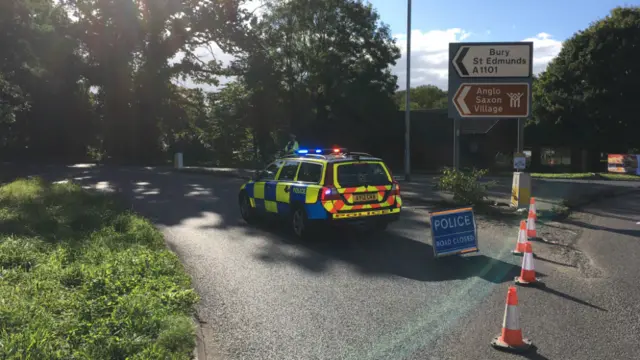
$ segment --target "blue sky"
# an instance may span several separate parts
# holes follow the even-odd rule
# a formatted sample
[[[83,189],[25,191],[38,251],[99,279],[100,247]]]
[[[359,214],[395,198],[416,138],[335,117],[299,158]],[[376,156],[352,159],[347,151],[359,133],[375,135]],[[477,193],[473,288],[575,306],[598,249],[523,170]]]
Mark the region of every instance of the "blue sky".
[[[425,31],[437,29],[462,28],[474,34],[469,41],[514,41],[533,36],[542,32],[550,34],[555,38],[563,40],[569,37],[578,30],[588,27],[592,21],[606,16],[612,8],[622,5],[640,5],[640,1],[598,0],[539,0],[535,1],[515,0],[491,0],[487,1],[467,0],[446,1],[438,0],[412,0],[412,28]],[[383,21],[390,25],[394,33],[406,33],[406,0],[369,0],[379,12]]]
[[[624,5],[640,5],[640,0],[539,0],[535,1],[515,0],[489,0],[485,1],[469,0],[444,1],[440,0],[412,0],[412,86],[424,84],[434,84],[446,90],[447,77],[448,43],[460,41],[520,41],[525,40],[534,42],[534,71],[538,72],[544,70],[549,61],[560,51],[562,41],[572,36],[575,32],[588,27],[590,23],[606,16],[614,7]],[[407,0],[369,0],[379,12],[382,21],[389,25],[403,52],[403,56],[393,70],[398,77],[398,83],[401,89],[405,87],[406,11]]]
[[[587,28],[592,22],[604,17],[616,6],[631,5],[640,6],[640,0],[507,0],[412,0],[412,57],[411,87],[430,83],[446,90],[448,73],[448,47],[450,42],[511,41],[534,41],[534,72],[538,73],[544,70],[548,64],[561,50],[562,42],[578,31]],[[402,56],[392,70],[398,78],[399,89],[404,89],[406,82],[406,10],[407,0],[368,0],[377,10],[383,22],[389,25],[402,52]],[[233,57],[214,46],[213,56],[225,63],[229,62]],[[249,0],[245,7],[252,10],[260,6],[264,0]],[[211,56],[207,49],[201,49],[202,56],[206,58]],[[229,79],[221,79],[224,84]]]

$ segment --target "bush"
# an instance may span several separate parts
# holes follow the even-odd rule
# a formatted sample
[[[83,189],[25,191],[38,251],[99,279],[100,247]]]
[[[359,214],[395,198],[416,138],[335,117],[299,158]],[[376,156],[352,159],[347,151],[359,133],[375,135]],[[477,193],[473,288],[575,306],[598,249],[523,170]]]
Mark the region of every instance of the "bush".
[[[486,169],[458,170],[447,168],[443,170],[438,182],[438,188],[443,191],[447,191],[453,193],[453,200],[458,203],[468,205],[480,205],[485,204],[488,189],[496,183],[492,181],[488,182],[482,182],[479,180],[489,172]]]
[[[111,195],[91,193],[74,184],[49,184],[39,179],[16,181],[0,188],[0,359],[190,359],[195,345],[195,329],[191,319],[198,297],[176,255],[166,249],[162,235],[145,219],[122,209]]]

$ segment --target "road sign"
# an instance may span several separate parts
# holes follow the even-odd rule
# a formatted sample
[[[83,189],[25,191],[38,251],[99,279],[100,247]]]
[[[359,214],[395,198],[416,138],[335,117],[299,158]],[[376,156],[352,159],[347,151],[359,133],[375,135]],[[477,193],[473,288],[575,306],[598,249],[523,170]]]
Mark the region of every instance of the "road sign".
[[[531,86],[533,79],[533,42],[488,42],[486,43],[449,43],[448,92],[448,116],[453,119],[470,118],[474,119],[525,118],[530,116],[531,98]],[[519,99],[520,103],[514,98],[514,106],[502,96],[502,102],[507,106],[490,106],[495,104],[481,102],[475,100],[476,96],[473,92],[474,88],[461,88],[473,84],[501,85],[516,84],[529,84],[525,94]],[[458,98],[463,89],[467,89],[466,96],[461,102]]]
[[[525,83],[464,83],[458,89],[453,98],[454,105],[457,110],[460,117],[465,118],[477,117],[486,118],[524,118],[529,116],[529,84]]]
[[[431,230],[433,243],[434,256],[437,257],[478,251],[477,236],[477,232],[476,225],[472,208],[463,208],[459,209],[430,213]]]
[[[453,60],[453,64],[459,77],[466,78],[470,77],[491,78],[508,78],[519,77],[524,78],[531,77],[532,73],[533,45],[530,41],[520,43],[508,43],[480,44],[466,43],[459,48]]]

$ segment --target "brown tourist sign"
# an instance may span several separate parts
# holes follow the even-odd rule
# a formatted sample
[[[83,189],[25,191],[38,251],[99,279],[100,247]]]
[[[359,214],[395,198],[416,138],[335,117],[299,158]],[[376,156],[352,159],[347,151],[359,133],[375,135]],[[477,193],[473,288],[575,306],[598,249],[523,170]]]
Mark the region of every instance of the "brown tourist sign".
[[[475,117],[488,118],[524,118],[528,117],[530,112],[529,95],[530,88],[528,83],[463,83],[459,87],[453,98],[454,105],[461,118],[471,118]]]

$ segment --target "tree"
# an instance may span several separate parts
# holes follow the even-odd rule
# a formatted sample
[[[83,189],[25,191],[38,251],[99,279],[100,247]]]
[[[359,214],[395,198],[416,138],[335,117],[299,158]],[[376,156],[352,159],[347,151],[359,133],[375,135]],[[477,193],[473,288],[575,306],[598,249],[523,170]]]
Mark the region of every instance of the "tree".
[[[379,16],[371,5],[359,0],[340,0],[330,1],[296,0],[271,2],[261,20],[255,22],[254,32],[257,44],[244,60],[246,71],[250,73],[249,63],[267,70],[262,72],[270,78],[257,81],[254,76],[253,82],[271,86],[267,91],[272,94],[277,93],[281,98],[283,110],[278,112],[288,119],[287,128],[300,134],[304,141],[326,144],[332,142],[363,142],[366,135],[376,131],[363,132],[363,128],[376,129],[376,118],[394,116],[395,108],[392,97],[396,87],[396,78],[389,69],[399,57],[399,51],[395,44],[388,27],[379,21]],[[340,127],[340,133],[326,131]],[[272,131],[277,126],[270,126]]]
[[[563,44],[562,50],[535,82],[534,91],[534,117],[538,127],[548,135],[555,134],[563,143],[607,151],[626,151],[638,143],[637,135],[640,131],[640,124],[637,120],[637,87],[640,82],[640,46],[640,7],[619,7],[612,10],[609,16],[594,23],[588,28],[577,33]]]
[[[91,138],[92,105],[86,80],[81,75],[75,41],[67,36],[66,30],[69,24],[69,17],[61,5],[50,0],[10,0],[0,3],[0,47],[5,55],[0,61],[0,127],[1,145],[13,159],[22,156],[37,157],[45,154],[51,159],[71,158],[86,151],[86,147]]]
[[[77,20],[74,34],[81,44],[80,49],[85,56],[87,67],[86,74],[92,84],[98,88],[104,102],[103,125],[106,152],[116,161],[149,162],[159,158],[161,136],[158,123],[166,120],[163,115],[170,112],[164,107],[172,93],[171,80],[181,76],[190,76],[197,82],[217,84],[216,76],[224,72],[216,58],[206,62],[196,55],[197,50],[214,43],[231,54],[237,51],[237,42],[242,41],[244,29],[242,24],[247,14],[238,8],[244,1],[175,0],[157,1],[127,0],[66,0]]]
[[[411,110],[439,109],[443,109],[447,107],[447,92],[434,85],[422,85],[417,87],[411,88],[410,93]],[[400,110],[405,110],[406,106],[406,90],[396,91],[394,98]]]

